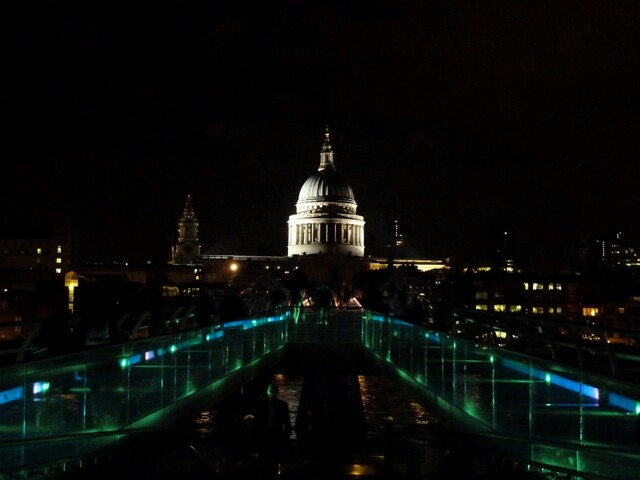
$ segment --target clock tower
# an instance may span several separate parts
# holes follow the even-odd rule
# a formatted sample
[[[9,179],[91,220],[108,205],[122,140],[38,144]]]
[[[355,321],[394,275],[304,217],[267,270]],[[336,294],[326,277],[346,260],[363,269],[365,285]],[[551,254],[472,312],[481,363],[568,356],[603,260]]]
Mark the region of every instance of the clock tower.
[[[198,234],[198,223],[192,203],[191,195],[187,195],[186,204],[184,208],[183,213],[178,224],[178,243],[172,247],[171,264],[192,264],[199,263],[201,259],[200,254],[201,247],[199,243]]]

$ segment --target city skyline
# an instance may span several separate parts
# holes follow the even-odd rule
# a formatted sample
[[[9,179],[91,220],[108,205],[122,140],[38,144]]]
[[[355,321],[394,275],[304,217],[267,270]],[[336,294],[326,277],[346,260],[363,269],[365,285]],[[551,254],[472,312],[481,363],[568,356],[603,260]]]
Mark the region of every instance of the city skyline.
[[[572,246],[582,238],[596,239],[611,229],[620,230],[631,245],[639,244],[637,178],[638,127],[637,56],[640,43],[635,9],[628,5],[604,5],[592,1],[544,5],[513,5],[491,9],[461,3],[417,5],[326,1],[317,3],[286,3],[274,8],[247,1],[229,6],[154,11],[154,21],[134,12],[126,15],[114,8],[91,14],[43,7],[39,16],[29,15],[18,6],[7,7],[6,82],[1,101],[6,135],[0,147],[7,181],[1,195],[1,226],[69,223],[78,229],[86,260],[123,260],[168,259],[186,196],[191,194],[200,225],[202,251],[235,247],[243,254],[286,255],[287,218],[293,213],[300,187],[316,169],[325,125],[331,129],[336,169],[353,187],[359,213],[365,218],[365,254],[382,256],[394,220],[399,220],[404,235],[419,257],[474,261],[487,259],[492,226],[505,222],[514,228],[518,253],[532,264],[565,266]]]

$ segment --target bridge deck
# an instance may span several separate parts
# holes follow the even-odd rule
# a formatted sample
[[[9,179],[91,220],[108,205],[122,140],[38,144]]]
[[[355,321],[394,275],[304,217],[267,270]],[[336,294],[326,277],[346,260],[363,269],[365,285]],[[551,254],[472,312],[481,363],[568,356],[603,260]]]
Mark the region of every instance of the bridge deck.
[[[154,473],[144,478],[183,478],[186,471],[194,478],[251,474],[255,468],[255,452],[243,426],[227,429],[192,423],[194,417],[219,410],[220,417],[239,418],[222,410],[223,400],[231,395],[229,406],[237,408],[262,394],[249,386],[275,367],[285,368],[289,401],[296,411],[314,398],[329,402],[336,417],[324,424],[328,431],[317,459],[307,458],[297,436],[283,463],[282,476],[388,476],[390,464],[396,478],[403,475],[419,479],[418,472],[427,472],[431,479],[463,468],[473,472],[513,467],[514,461],[496,461],[496,453],[534,466],[616,480],[637,478],[640,455],[634,445],[640,387],[621,379],[533,357],[483,341],[476,335],[470,338],[432,330],[372,312],[346,310],[320,322],[310,310],[298,324],[283,312],[97,348],[50,360],[6,367],[0,377],[0,423],[2,427],[0,480],[19,474],[55,473],[61,466],[67,476],[76,467],[95,461],[94,478],[112,477],[124,470]],[[397,419],[388,424],[368,418],[363,378],[386,378],[397,382],[376,396],[393,398],[403,388],[411,389],[421,405],[443,422],[409,432],[398,428]],[[387,404],[379,408],[385,418],[398,416]],[[472,318],[468,333],[478,332],[478,318]],[[111,454],[111,464],[99,461]],[[89,478],[85,468],[78,478]],[[243,396],[233,398],[236,389]]]
[[[128,475],[160,480],[260,478],[257,454],[251,435],[250,424],[243,420],[252,410],[267,381],[274,379],[281,383],[281,397],[289,401],[294,431],[289,448],[283,454],[279,478],[295,480],[366,478],[377,479],[417,479],[445,480],[463,478],[474,479],[527,478],[514,463],[469,452],[459,438],[428,412],[421,412],[430,419],[426,428],[414,429],[400,422],[393,423],[391,417],[404,415],[417,401],[408,393],[400,394],[402,387],[366,362],[361,348],[331,347],[327,345],[294,344],[288,346],[282,362],[264,376],[254,380],[207,412],[224,421],[210,424],[211,428],[194,428],[194,424],[157,433],[106,463],[98,463],[95,467],[65,474],[64,479],[110,480],[126,471]],[[330,415],[325,418],[325,432],[310,452],[295,432],[300,413],[313,404],[324,404]],[[375,395],[381,397],[377,402],[392,406],[388,411],[365,412],[361,388],[366,380],[376,385]]]

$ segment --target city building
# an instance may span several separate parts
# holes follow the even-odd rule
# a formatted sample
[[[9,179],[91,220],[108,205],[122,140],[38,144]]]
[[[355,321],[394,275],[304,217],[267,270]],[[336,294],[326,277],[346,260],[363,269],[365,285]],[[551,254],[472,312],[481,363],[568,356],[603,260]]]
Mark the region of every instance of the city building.
[[[330,254],[351,255],[355,257],[365,257],[365,219],[356,213],[357,205],[353,191],[350,185],[337,174],[334,162],[334,155],[330,141],[330,134],[327,126],[320,156],[320,163],[317,172],[308,177],[301,187],[296,205],[296,214],[290,216],[288,223],[288,256],[315,254]]]
[[[14,227],[0,230],[0,288],[14,288],[35,289],[38,282],[60,279],[64,279],[70,260],[71,241],[69,235],[48,228]]]
[[[169,263],[174,264],[195,264],[200,262],[200,252],[201,248],[198,237],[198,222],[192,202],[191,195],[188,195],[182,216],[178,224],[178,243],[173,246]]]
[[[175,266],[200,265],[200,270],[194,268],[191,280],[206,283],[246,285],[268,270],[276,278],[284,279],[303,274],[309,284],[353,284],[358,274],[365,271],[385,269],[391,266],[415,267],[421,271],[448,268],[449,259],[409,258],[398,254],[400,246],[404,244],[404,239],[396,224],[395,243],[391,249],[393,255],[381,258],[365,255],[365,218],[357,213],[357,205],[351,185],[337,173],[328,126],[325,130],[317,171],[311,174],[302,184],[295,206],[296,212],[288,217],[287,255],[278,256],[246,255],[231,255],[216,253],[202,253],[198,235],[198,222],[190,194],[178,225],[178,241],[172,248],[170,263]]]

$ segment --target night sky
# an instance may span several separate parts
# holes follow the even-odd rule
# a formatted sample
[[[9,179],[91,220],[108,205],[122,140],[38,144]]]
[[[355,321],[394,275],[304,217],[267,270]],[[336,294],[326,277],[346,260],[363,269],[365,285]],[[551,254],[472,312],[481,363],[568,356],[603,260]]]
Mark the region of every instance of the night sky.
[[[236,0],[204,6],[135,4],[104,3],[103,11],[62,8],[54,3],[7,2],[0,8],[2,95],[0,226],[71,224],[82,243],[82,260],[168,260],[187,194],[191,194],[200,226],[200,238],[204,252],[268,255],[286,255],[287,217],[294,213],[300,186],[317,169],[325,125],[329,125],[337,170],[353,187],[358,207],[366,222],[366,253],[382,256],[392,221],[397,218],[415,255],[463,262],[482,261],[488,255],[490,231],[497,222],[514,228],[517,251],[531,267],[562,268],[569,260],[572,245],[616,228],[631,245],[640,245],[639,149],[640,145],[640,7],[637,1],[535,1],[498,2],[350,0],[259,2]]]

